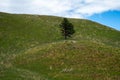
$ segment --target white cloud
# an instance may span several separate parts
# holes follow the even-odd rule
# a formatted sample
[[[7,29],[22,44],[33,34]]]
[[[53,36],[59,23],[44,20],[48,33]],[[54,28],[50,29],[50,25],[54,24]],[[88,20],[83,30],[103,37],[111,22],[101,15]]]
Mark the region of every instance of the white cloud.
[[[77,18],[89,16],[97,13],[100,13],[111,10],[120,10],[120,0],[0,0],[0,11],[10,12],[15,13],[21,13],[34,14],[51,15],[62,16],[69,17],[73,17]]]

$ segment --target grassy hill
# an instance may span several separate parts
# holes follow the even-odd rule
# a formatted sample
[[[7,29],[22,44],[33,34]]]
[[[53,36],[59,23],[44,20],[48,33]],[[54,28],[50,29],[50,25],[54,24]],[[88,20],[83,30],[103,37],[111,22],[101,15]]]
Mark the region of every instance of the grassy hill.
[[[62,19],[61,17],[38,15],[14,14],[0,13],[0,80],[119,80],[120,78],[120,36],[120,31],[116,30],[92,21],[83,19],[69,19],[69,20],[74,26],[76,32],[71,39],[65,41],[61,35],[59,25],[61,23]]]

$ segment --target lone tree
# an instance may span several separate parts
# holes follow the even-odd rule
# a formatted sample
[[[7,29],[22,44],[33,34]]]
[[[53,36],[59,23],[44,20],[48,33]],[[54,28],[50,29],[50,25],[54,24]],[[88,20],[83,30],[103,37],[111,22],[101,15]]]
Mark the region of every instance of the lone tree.
[[[60,25],[62,36],[64,36],[64,39],[66,39],[72,36],[75,32],[73,24],[68,21],[67,18],[64,18]]]

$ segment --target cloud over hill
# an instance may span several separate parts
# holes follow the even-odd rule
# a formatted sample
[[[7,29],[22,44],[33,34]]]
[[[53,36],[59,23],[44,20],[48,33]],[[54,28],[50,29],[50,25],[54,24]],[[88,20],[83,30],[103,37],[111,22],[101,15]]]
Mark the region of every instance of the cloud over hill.
[[[100,13],[111,10],[120,10],[120,1],[118,0],[101,0],[103,1],[99,0],[18,0],[20,1],[16,0],[0,0],[0,11],[10,12],[15,13],[23,13],[40,14],[53,15],[62,16],[78,18],[83,17],[90,16],[97,13]]]

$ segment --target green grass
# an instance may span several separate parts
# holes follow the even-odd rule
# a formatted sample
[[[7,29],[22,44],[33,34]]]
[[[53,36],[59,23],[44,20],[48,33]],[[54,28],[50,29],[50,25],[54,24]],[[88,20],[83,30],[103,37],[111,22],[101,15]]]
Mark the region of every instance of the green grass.
[[[73,43],[72,41],[66,42],[62,41],[64,42],[54,44],[50,44],[45,47],[39,47],[37,51],[33,50],[33,52],[19,55],[20,56],[16,57],[15,61],[13,61],[13,65],[22,69],[26,69],[31,71],[36,72],[43,75],[51,80],[90,80],[96,79],[97,80],[101,80],[101,79],[105,80],[109,79],[112,80],[116,79],[115,80],[119,79],[120,71],[119,73],[120,68],[119,66],[120,64],[118,56],[120,56],[120,49],[115,49],[111,47],[107,47],[102,45],[91,42],[91,43],[86,41]]]
[[[23,15],[15,14],[0,13],[0,80],[119,80],[120,78],[120,45],[120,31],[119,31],[89,20],[79,19],[69,19],[70,22],[73,23],[76,32],[71,39],[67,40],[64,40],[61,36],[59,25],[61,23],[62,19],[61,17],[49,16],[32,15],[28,15],[22,14]]]

